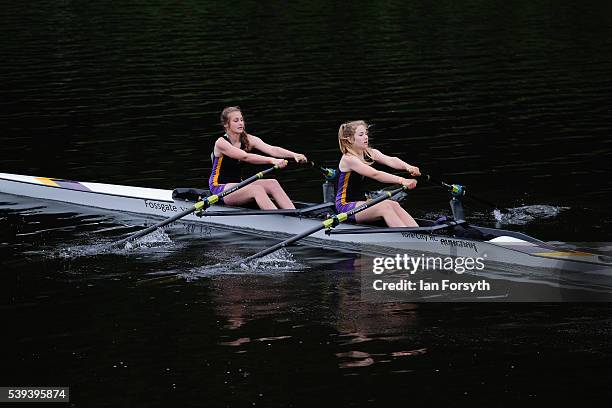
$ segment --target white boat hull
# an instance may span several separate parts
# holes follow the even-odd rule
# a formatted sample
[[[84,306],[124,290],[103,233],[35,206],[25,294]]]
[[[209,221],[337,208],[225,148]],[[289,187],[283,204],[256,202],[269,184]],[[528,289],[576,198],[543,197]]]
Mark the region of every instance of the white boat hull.
[[[399,232],[380,234],[327,234],[322,230],[303,240],[311,245],[365,250],[372,253],[389,253],[410,251],[414,254],[435,254],[443,256],[482,258],[489,262],[500,262],[538,268],[549,268],[590,272],[608,271],[611,267],[609,260],[600,255],[554,249],[547,245],[509,237],[505,240],[501,237],[492,242],[449,237],[425,233]],[[113,211],[118,211],[167,218],[190,207],[190,202],[174,201],[170,190],[71,181],[0,173],[0,193],[61,202]],[[240,232],[281,239],[301,232],[320,224],[321,220],[313,218],[277,214],[250,216],[198,216],[191,214],[183,218],[183,222],[203,224]],[[335,228],[340,230],[363,229],[364,225],[342,224]],[[240,211],[240,209],[221,206],[212,206],[207,211]]]

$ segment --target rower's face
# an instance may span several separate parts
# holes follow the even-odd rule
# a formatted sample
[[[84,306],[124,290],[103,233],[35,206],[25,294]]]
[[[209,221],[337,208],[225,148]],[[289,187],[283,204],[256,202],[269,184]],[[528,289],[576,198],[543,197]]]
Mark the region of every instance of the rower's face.
[[[366,149],[368,146],[368,134],[367,130],[364,125],[359,125],[356,129],[355,131],[353,144],[355,148],[362,149]]]
[[[238,134],[243,132],[245,125],[244,120],[242,115],[240,111],[236,111],[230,113],[228,117],[228,122],[225,126],[226,130],[227,131]]]

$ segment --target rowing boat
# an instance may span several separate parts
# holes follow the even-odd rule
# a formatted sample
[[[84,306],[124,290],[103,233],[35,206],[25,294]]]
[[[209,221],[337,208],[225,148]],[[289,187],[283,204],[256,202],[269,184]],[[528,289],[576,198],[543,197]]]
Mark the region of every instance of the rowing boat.
[[[418,220],[420,228],[390,228],[344,223],[331,230],[320,231],[305,239],[305,243],[312,245],[357,250],[366,248],[370,252],[417,251],[421,253],[431,253],[444,256],[482,258],[492,261],[538,268],[548,268],[589,272],[609,271],[612,266],[611,260],[608,256],[558,248],[520,232],[469,225],[470,230],[478,232],[479,238],[458,237],[454,232],[456,226],[466,226],[465,221],[457,220],[437,224],[430,220]],[[183,211],[194,203],[173,196],[173,190],[129,186],[0,173],[0,193],[54,201],[106,210],[132,213],[161,218],[167,218]],[[333,214],[333,203],[312,204],[301,203],[297,210],[265,211],[219,205],[213,205],[200,214],[190,213],[181,222],[203,224],[233,231],[278,239],[297,234],[321,223],[321,219],[327,214]]]

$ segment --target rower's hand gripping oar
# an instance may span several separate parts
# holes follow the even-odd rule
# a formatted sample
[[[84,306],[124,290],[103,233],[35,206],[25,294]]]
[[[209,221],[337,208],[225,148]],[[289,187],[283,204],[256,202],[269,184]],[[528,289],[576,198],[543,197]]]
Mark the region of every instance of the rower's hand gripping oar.
[[[501,208],[495,204],[489,201],[479,197],[475,196],[472,193],[468,194],[465,186],[457,184],[449,184],[434,178],[428,174],[423,174],[420,176],[426,179],[426,180],[443,188],[450,192],[453,197],[458,197],[465,196],[475,201],[490,207],[503,213],[507,213],[510,211],[506,208]]]
[[[397,194],[407,189],[407,187],[403,186],[400,188],[386,192],[363,204],[349,211],[337,214],[330,218],[325,220],[321,224],[268,248],[246,258],[241,261],[232,264],[236,266],[246,263],[274,252],[312,234],[324,229],[332,229],[352,216],[396,195]]]
[[[216,195],[212,195],[207,197],[202,200],[197,202],[191,207],[159,223],[137,232],[129,236],[110,245],[110,248],[122,245],[128,242],[144,236],[158,229],[182,218],[196,211],[200,211],[205,209],[211,205],[217,203],[222,198],[252,183],[257,180],[262,178],[267,174],[279,168],[279,166],[275,166],[260,172]]]

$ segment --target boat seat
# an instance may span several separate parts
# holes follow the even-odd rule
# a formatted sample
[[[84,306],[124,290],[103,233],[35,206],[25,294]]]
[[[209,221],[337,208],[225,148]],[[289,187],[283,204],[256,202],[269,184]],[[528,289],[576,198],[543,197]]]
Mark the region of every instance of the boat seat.
[[[186,188],[177,188],[173,190],[172,195],[173,200],[178,201],[183,201],[196,202],[200,200],[205,197],[209,197],[211,194],[208,189]]]

